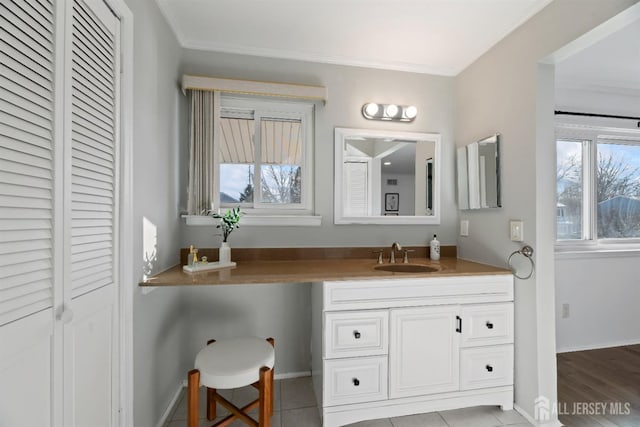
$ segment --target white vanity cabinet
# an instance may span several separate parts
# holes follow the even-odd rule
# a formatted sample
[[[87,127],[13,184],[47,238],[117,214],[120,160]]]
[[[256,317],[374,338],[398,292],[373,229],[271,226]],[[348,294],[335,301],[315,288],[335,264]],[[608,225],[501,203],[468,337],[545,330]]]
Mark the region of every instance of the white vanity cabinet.
[[[500,405],[504,410],[513,408],[513,278],[508,274],[336,281],[313,284],[313,304],[312,371],[314,388],[325,427],[336,427],[359,421],[481,405]]]

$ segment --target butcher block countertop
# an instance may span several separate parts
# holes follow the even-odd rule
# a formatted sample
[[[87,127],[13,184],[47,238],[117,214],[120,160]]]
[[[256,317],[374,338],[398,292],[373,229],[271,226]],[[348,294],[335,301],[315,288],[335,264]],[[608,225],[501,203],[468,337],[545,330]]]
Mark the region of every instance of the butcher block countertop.
[[[414,252],[410,253],[410,264],[427,265],[438,269],[434,272],[420,272],[414,273],[381,271],[375,269],[377,256],[371,252],[380,248],[288,248],[232,249],[232,259],[237,265],[233,268],[226,268],[222,270],[191,273],[183,272],[182,267],[186,262],[187,249],[181,251],[180,264],[141,282],[139,286],[227,285],[279,283],[300,283],[329,281],[429,277],[479,275],[513,274],[506,269],[456,258],[456,247],[446,247],[441,248],[444,256],[438,261],[432,261],[426,257],[426,247],[410,247]],[[205,255],[210,260],[217,260],[217,249],[200,249],[199,256]],[[388,265],[389,249],[384,247],[384,264]],[[397,263],[402,263],[402,253],[396,253]]]

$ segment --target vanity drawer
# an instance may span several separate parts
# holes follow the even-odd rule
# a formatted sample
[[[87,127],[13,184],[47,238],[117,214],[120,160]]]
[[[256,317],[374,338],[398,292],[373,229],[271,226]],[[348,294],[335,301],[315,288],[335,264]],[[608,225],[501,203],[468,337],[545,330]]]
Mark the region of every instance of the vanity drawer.
[[[387,399],[387,356],[377,356],[375,357],[324,360],[324,406],[330,406],[383,400]]]
[[[467,390],[510,385],[513,385],[513,345],[504,345],[500,346],[493,346],[461,349],[460,362],[460,386],[461,390]]]
[[[324,282],[322,287],[323,311],[374,309],[432,305],[489,303],[513,301],[513,275],[501,274],[499,275],[434,277],[388,278],[377,280],[352,280],[329,282]]]
[[[507,344],[513,342],[513,303],[501,303],[497,304],[466,305],[461,308],[462,328],[461,347],[467,347],[485,345]]]
[[[378,310],[376,311],[338,312],[331,312],[325,313],[325,330],[324,357],[328,359],[332,358],[380,355],[387,354],[388,342],[388,310]]]

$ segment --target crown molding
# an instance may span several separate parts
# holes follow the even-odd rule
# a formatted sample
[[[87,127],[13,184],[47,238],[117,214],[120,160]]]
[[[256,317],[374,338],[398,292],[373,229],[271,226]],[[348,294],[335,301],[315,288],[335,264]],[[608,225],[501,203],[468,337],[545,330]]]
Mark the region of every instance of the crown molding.
[[[442,67],[433,67],[423,64],[410,63],[398,61],[379,61],[363,59],[348,58],[339,56],[325,55],[313,53],[292,51],[276,49],[251,47],[231,44],[210,42],[204,42],[192,40],[185,40],[182,46],[187,49],[217,52],[280,59],[294,60],[308,62],[369,68],[427,74],[446,76],[455,76],[463,67],[452,68]]]

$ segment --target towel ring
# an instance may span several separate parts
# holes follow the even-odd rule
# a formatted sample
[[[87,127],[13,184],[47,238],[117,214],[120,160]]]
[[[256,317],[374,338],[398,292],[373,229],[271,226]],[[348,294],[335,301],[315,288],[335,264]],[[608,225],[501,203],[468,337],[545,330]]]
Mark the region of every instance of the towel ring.
[[[514,251],[508,258],[508,264],[512,271],[512,272],[516,278],[523,280],[529,279],[533,274],[535,270],[535,265],[532,256],[534,252],[533,248],[529,245],[525,245],[519,250]],[[516,254],[520,254],[529,260],[531,264],[531,270],[529,274],[523,277],[519,276],[516,272],[511,263],[512,259]]]

